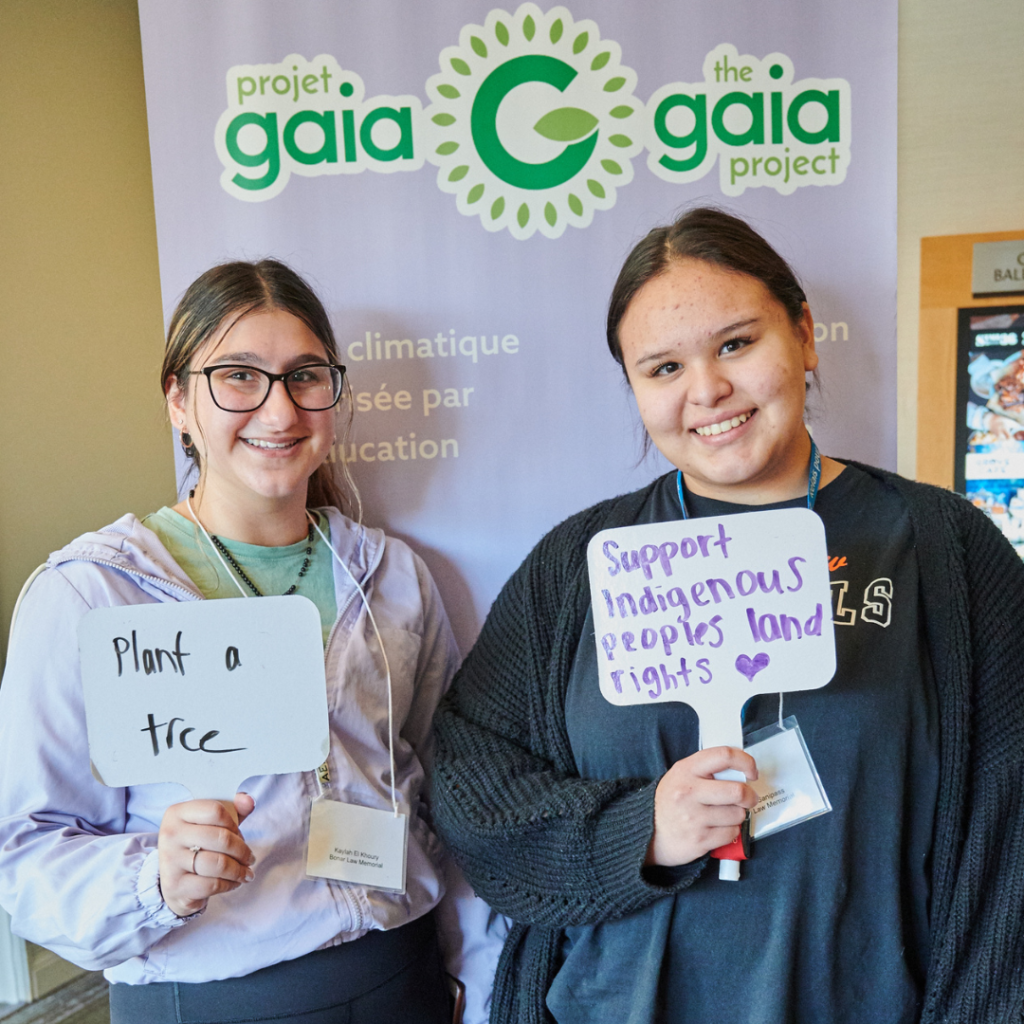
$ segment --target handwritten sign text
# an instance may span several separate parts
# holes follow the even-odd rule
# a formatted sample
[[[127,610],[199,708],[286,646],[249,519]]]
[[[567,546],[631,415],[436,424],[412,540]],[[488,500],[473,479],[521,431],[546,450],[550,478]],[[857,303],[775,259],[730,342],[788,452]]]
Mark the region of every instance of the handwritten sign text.
[[[753,694],[818,688],[830,680],[835,668],[827,551],[822,521],[808,509],[787,509],[712,518],[630,526],[604,531],[590,541],[588,555],[601,691],[612,704],[625,705],[677,700],[693,705],[701,720],[702,745],[727,744],[742,747],[740,709]]]

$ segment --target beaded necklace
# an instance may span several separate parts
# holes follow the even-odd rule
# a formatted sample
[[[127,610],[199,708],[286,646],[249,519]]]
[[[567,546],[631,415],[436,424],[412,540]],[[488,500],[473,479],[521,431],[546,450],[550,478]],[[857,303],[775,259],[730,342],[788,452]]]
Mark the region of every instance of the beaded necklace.
[[[217,536],[211,534],[210,539],[243,581],[257,597],[264,596],[233,557],[227,548]],[[305,557],[299,572],[297,580],[286,590],[282,596],[288,596],[296,592],[300,581],[306,574],[311,564],[312,546],[314,542],[314,526],[310,524],[307,539],[307,546],[304,553]]]
[[[229,564],[249,588],[255,596],[260,597],[264,596],[239,565],[219,538],[214,535],[210,535],[192,508],[191,501],[195,494],[194,488],[189,491],[187,502],[190,515],[214,547],[226,569]],[[314,541],[314,530],[316,523],[307,510],[307,517],[310,523],[307,538],[307,546],[304,553],[305,557],[296,581],[282,596],[288,596],[296,592],[300,580],[306,575],[311,563],[312,548]],[[249,596],[242,590],[243,596]]]

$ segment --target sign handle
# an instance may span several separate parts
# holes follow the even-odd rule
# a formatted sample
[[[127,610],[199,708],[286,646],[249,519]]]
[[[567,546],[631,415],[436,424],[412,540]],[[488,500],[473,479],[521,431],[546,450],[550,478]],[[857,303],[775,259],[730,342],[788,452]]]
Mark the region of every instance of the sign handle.
[[[738,881],[740,877],[740,861],[750,859],[749,813],[741,828],[740,834],[730,843],[711,851],[711,857],[720,861],[719,870],[719,880]],[[706,737],[702,729],[702,746],[714,746],[725,745],[743,750],[743,738],[740,711],[735,708],[723,708],[710,723],[709,731],[714,742],[703,743]],[[732,768],[718,773],[714,777],[720,780],[746,782],[744,774]]]

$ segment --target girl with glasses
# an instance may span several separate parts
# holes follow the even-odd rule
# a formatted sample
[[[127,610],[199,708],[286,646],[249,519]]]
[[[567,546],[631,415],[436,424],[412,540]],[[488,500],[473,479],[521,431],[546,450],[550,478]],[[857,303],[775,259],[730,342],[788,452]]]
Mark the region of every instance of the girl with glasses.
[[[646,488],[593,506],[552,530],[508,581],[438,712],[433,805],[438,826],[479,894],[514,921],[497,971],[492,1022],[699,1024],[720,1020],[793,1024],[1018,1020],[1024,1001],[1024,706],[1019,638],[1024,614],[1024,566],[994,525],[960,496],[869,467],[819,456],[804,424],[807,377],[817,367],[813,323],[803,290],[785,261],[748,224],[715,209],[695,209],[643,238],[625,262],[612,292],[607,321],[607,345],[626,376],[648,435],[673,468]],[[827,687],[785,695],[785,710],[799,721],[833,810],[756,843],[737,883],[721,881],[711,851],[735,841],[756,795],[757,764],[747,752],[727,747],[700,749],[696,714],[682,702],[616,707],[601,696],[587,560],[588,541],[605,528],[812,505],[824,524],[833,594],[837,671]],[[781,719],[777,694],[753,697],[745,707],[745,730],[759,730]],[[731,768],[738,782],[714,777]]]
[[[431,747],[430,718],[456,667],[457,651],[439,596],[425,565],[405,544],[353,520],[328,458],[340,422],[344,373],[326,311],[304,280],[278,261],[216,266],[188,287],[171,320],[161,378],[170,418],[196,474],[187,498],[140,520],[130,515],[57,551],[24,593],[13,629],[0,703],[0,894],[17,933],[87,968],[107,972],[113,1024],[188,1020],[442,1024],[452,1019],[432,912],[444,892],[442,855],[423,808],[422,789]],[[256,777],[234,799],[234,814],[220,801],[184,800],[177,785],[106,788],[91,776],[75,638],[80,617],[95,607],[285,594],[303,594],[320,611],[330,713],[330,754],[318,773]],[[392,786],[408,819],[407,892],[400,894],[306,876],[309,801],[324,784],[364,805],[391,809]],[[395,775],[389,763],[389,685],[393,693]]]

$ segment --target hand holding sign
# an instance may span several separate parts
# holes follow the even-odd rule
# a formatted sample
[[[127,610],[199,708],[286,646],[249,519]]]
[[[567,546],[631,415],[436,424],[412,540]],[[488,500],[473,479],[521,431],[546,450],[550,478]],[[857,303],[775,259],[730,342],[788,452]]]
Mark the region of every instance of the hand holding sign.
[[[753,757],[741,750],[728,747],[711,747],[675,762],[660,780],[655,794],[655,825],[646,864],[672,866],[689,863],[732,841],[735,831],[758,801],[758,793],[742,780],[753,781],[758,777]],[[736,777],[721,782],[724,773],[736,773]]]
[[[160,890],[166,904],[179,918],[201,911],[211,896],[233,890],[254,877],[255,857],[241,835],[239,825],[254,808],[254,801],[246,794],[238,793],[232,804],[214,800],[192,800],[169,806],[162,820],[158,836]]]
[[[728,747],[743,751],[742,706],[759,693],[815,689],[828,683],[836,668],[824,528],[818,516],[805,509],[785,509],[721,517],[633,526],[604,531],[591,539],[588,554],[601,690],[607,701],[620,705],[681,701],[692,706],[700,718],[701,748]],[[742,782],[742,773],[728,776]]]
[[[235,822],[251,808],[245,797],[236,803],[237,786],[252,776],[313,770],[325,760],[330,746],[320,617],[313,603],[300,596],[115,607],[94,610],[83,618],[79,631],[83,693],[93,773],[107,786],[125,786],[172,782],[184,785],[197,800],[170,808],[161,829],[161,878],[167,862],[172,910],[191,913],[189,901],[202,903],[207,895],[237,886],[244,878],[252,859]],[[203,885],[189,880],[177,900],[174,895],[184,875],[201,878]]]

